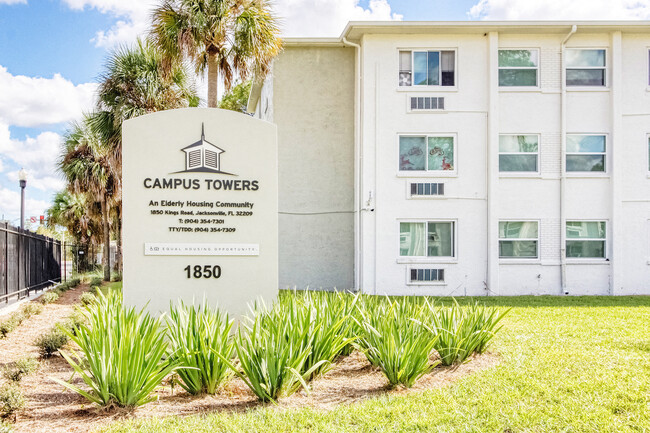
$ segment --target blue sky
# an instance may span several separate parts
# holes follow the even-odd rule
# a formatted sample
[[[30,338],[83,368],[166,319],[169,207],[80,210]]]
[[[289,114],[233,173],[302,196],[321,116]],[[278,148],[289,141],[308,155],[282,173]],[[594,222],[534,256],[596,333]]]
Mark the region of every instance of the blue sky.
[[[151,5],[157,0],[0,0],[0,217],[19,224],[19,191],[16,172],[23,166],[28,171],[27,216],[40,216],[48,206],[54,193],[64,186],[55,168],[61,136],[67,125],[93,106],[95,85],[107,56],[117,45],[131,43],[147,29]],[[275,0],[276,13],[284,18],[284,33],[289,36],[338,36],[348,20],[390,20],[545,19],[648,19],[650,15],[650,0],[477,0]],[[199,89],[206,87],[199,81]]]

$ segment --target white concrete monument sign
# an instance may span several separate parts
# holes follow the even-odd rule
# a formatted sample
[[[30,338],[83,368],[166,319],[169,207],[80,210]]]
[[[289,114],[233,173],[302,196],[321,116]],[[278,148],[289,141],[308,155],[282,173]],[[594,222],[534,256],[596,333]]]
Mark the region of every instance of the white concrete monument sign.
[[[147,307],[152,312],[167,311],[170,303],[181,299],[187,302],[207,300],[234,315],[245,313],[248,304],[260,298],[270,301],[278,292],[278,182],[276,126],[230,110],[191,108],[160,112],[126,121],[123,126],[123,219],[124,299],[127,304]]]

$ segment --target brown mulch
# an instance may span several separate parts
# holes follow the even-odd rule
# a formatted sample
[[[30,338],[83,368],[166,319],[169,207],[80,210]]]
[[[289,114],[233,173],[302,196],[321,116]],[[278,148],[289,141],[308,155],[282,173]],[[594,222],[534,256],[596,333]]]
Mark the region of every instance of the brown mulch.
[[[51,378],[70,380],[73,371],[61,356],[55,356],[42,362],[38,371],[24,378],[20,384],[27,402],[25,408],[18,413],[15,426],[17,432],[41,433],[87,432],[120,419],[193,415],[217,411],[239,412],[262,406],[241,380],[233,379],[216,396],[190,396],[178,384],[172,389],[169,383],[155,391],[158,400],[133,410],[99,408],[54,382]],[[341,358],[332,370],[311,383],[309,396],[304,390],[280,400],[277,406],[270,406],[281,410],[304,407],[327,410],[378,396],[412,393],[448,385],[468,374],[493,366],[499,362],[499,356],[488,353],[474,358],[462,365],[455,367],[436,367],[433,372],[424,376],[410,389],[388,389],[388,383],[379,370],[372,367],[361,353],[355,352],[350,356]],[[16,333],[12,332],[6,340],[0,340],[0,364],[28,355],[37,356],[37,350],[32,344],[34,338],[73,312],[73,305],[88,286],[66,292],[58,303],[46,306],[43,313],[24,322]],[[74,377],[74,383],[81,384],[80,378]]]

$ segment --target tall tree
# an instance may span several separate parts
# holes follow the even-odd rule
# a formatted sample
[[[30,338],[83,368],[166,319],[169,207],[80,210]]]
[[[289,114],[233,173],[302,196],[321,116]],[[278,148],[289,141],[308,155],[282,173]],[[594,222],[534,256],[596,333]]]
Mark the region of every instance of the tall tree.
[[[52,205],[47,211],[47,219],[48,227],[52,228],[58,225],[66,228],[68,232],[77,243],[84,244],[91,242],[95,242],[100,232],[100,228],[92,211],[87,194],[74,194],[66,189],[55,194]]]
[[[120,191],[121,181],[112,158],[112,149],[93,128],[93,114],[87,114],[81,123],[73,123],[70,129],[64,135],[64,149],[59,164],[59,168],[66,178],[70,192],[78,194],[86,193],[101,205],[102,227],[104,250],[102,259],[104,268],[104,280],[110,281],[110,203]]]
[[[273,58],[279,53],[282,44],[279,35],[278,21],[271,12],[269,3],[264,0],[162,0],[154,11],[151,33],[152,38],[168,59],[189,58],[195,66],[197,74],[208,73],[208,107],[218,107],[218,85],[220,78],[228,91],[236,78],[246,81],[252,74],[262,77],[268,72]]]
[[[252,84],[252,80],[237,84],[229,91],[225,93],[218,104],[218,108],[226,109],[239,112],[246,112],[247,104]]]
[[[169,109],[198,106],[199,100],[192,75],[181,61],[165,61],[162,52],[149,41],[138,40],[134,47],[121,47],[112,53],[105,66],[98,92],[98,111],[88,120],[92,128],[111,148],[110,163],[116,171],[118,178],[121,178],[122,156],[122,124],[125,120],[153,112]],[[114,203],[117,246],[116,267],[121,270],[121,195],[118,190]]]

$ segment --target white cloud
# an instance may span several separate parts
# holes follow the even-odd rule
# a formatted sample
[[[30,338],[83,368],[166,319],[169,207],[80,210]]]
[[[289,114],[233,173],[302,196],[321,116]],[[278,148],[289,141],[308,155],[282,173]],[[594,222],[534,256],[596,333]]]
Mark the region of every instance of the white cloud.
[[[51,78],[30,77],[10,74],[5,67],[0,66],[0,123],[24,127],[29,127],[66,122],[79,117],[82,111],[92,109],[96,84],[90,83],[75,85],[57,73]]]
[[[391,7],[387,0],[370,0],[367,10],[359,5],[359,0],[276,0],[275,5],[276,14],[282,19],[283,36],[339,36],[348,21],[367,20],[401,20],[402,16],[391,12]]]
[[[632,19],[641,20],[650,18],[650,0],[573,0],[569,1],[563,0],[481,0],[471,8],[468,15],[473,18],[496,20],[610,20],[623,20]]]
[[[53,132],[42,132],[36,138],[28,137],[24,140],[11,139],[8,126],[0,123],[0,152],[5,160],[12,162],[14,166],[24,168],[28,174],[28,182],[30,186],[43,191],[54,191],[63,188],[65,184],[56,174],[56,162],[59,154],[62,137],[58,134]],[[18,183],[17,169],[7,173],[7,177],[11,182]]]
[[[13,4],[26,4],[27,2],[27,0],[0,0],[0,4],[12,5]]]
[[[10,220],[12,224],[19,225],[19,221],[21,200],[20,193],[17,185],[16,190],[0,187],[0,207],[1,211],[0,218],[4,215],[4,217]],[[50,207],[51,203],[41,200],[31,199],[26,190],[25,209],[25,217],[44,215],[46,209]]]
[[[111,15],[119,19],[109,30],[99,30],[91,41],[98,47],[111,48],[121,44],[129,44],[135,41],[137,37],[145,34],[149,27],[151,11],[156,2],[152,0],[63,0],[72,10],[82,10],[86,8],[95,9],[102,13]]]

